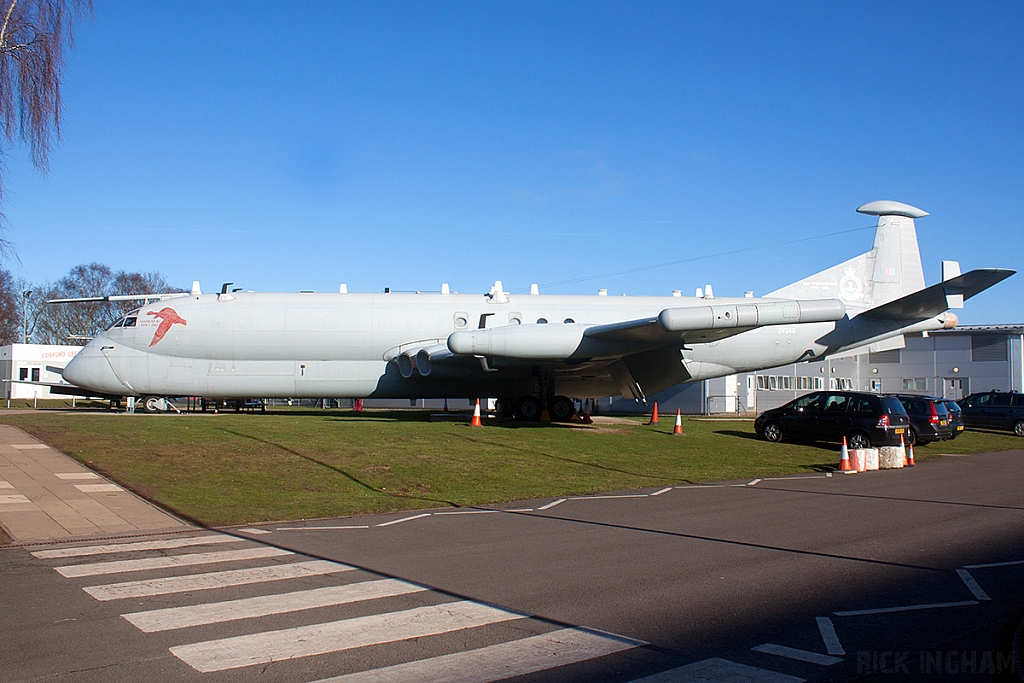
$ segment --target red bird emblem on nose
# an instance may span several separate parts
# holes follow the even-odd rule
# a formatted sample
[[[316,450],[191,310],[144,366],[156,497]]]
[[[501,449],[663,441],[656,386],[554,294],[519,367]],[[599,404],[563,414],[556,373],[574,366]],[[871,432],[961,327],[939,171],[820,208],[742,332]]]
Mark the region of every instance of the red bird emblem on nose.
[[[158,311],[150,311],[146,315],[158,317],[161,321],[155,332],[152,340],[149,346],[151,347],[160,341],[174,324],[180,324],[187,327],[187,321],[178,315],[176,311],[168,306]]]

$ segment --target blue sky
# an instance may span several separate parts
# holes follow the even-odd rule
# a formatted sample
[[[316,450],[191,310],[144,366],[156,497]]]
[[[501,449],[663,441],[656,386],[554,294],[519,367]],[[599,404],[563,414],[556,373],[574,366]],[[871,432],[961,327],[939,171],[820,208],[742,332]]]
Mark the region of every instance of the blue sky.
[[[512,292],[538,282],[545,293],[663,294],[713,283],[716,295],[761,294],[870,249],[874,221],[853,211],[865,201],[895,198],[933,214],[916,222],[927,281],[938,281],[940,259],[960,259],[963,268],[1024,267],[1021,220],[1024,198],[1024,15],[1018,2],[685,2],[665,3],[195,2],[149,3],[97,0],[94,21],[79,23],[66,74],[63,138],[44,177],[29,167],[26,150],[14,148],[6,163],[7,232],[22,261],[8,266],[34,283],[59,278],[77,263],[97,261],[118,269],[160,272],[183,287],[197,278],[208,291],[229,280],[246,289],[335,291],[342,281],[353,291],[437,290],[443,281],[459,292],[486,292],[497,278]],[[960,317],[964,323],[1024,323],[1023,273],[970,301]]]

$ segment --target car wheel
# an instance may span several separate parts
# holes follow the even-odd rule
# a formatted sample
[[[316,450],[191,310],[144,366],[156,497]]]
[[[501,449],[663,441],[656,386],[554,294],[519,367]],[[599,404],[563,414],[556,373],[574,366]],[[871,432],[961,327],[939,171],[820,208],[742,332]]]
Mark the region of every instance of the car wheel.
[[[776,422],[767,422],[762,429],[762,434],[764,439],[770,442],[777,443],[781,442],[783,438],[783,432],[780,424]]]
[[[532,396],[524,396],[517,400],[514,409],[515,418],[526,421],[535,421],[540,418],[541,410],[541,405],[539,400]]]
[[[574,406],[572,402],[569,398],[562,396],[556,396],[550,404],[550,416],[553,421],[562,422],[570,421],[575,412]]]
[[[1014,424],[1013,430],[1016,436],[1024,437],[1024,421],[1019,421]]]
[[[907,440],[907,445],[924,445],[918,443],[919,439],[916,431],[912,428],[908,430],[906,442]]]
[[[863,449],[870,448],[871,445],[868,436],[860,432],[855,432],[850,434],[847,438],[849,448],[854,449]]]

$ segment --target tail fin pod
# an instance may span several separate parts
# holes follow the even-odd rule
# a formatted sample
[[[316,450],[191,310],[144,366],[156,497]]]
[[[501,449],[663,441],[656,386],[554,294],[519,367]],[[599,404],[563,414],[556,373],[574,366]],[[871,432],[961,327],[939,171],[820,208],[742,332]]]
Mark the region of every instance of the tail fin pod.
[[[929,215],[921,209],[895,201],[885,200],[867,203],[856,209],[860,213],[879,216],[872,250],[866,253],[770,293],[767,297],[796,298],[840,298],[852,309],[851,313],[877,306],[924,288],[925,284],[917,240],[914,219]]]

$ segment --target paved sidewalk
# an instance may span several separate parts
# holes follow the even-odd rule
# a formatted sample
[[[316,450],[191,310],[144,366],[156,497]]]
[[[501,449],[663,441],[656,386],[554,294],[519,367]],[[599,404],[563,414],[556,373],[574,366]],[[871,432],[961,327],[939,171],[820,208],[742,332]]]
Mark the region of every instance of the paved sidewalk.
[[[187,529],[189,525],[175,518],[18,429],[8,425],[0,425],[0,526],[15,542],[58,539],[98,534]]]

